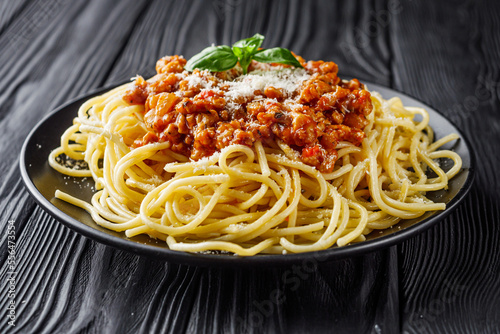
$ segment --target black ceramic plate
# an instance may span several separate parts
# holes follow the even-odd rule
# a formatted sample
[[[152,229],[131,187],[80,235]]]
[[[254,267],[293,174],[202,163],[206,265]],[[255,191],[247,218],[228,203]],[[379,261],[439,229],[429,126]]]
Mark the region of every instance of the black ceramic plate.
[[[459,133],[461,140],[447,147],[457,152],[463,158],[463,168],[449,183],[449,190],[429,193],[428,197],[435,201],[447,203],[447,210],[427,214],[417,219],[402,221],[394,227],[381,232],[375,231],[363,242],[342,247],[336,247],[322,251],[298,254],[276,255],[260,255],[249,257],[215,254],[195,254],[172,251],[164,242],[144,236],[128,238],[123,234],[105,229],[96,224],[84,210],[54,198],[55,189],[59,189],[82,199],[89,200],[92,194],[93,181],[64,176],[52,169],[46,161],[50,151],[59,146],[60,136],[71,124],[82,102],[111,88],[102,89],[75,100],[59,108],[42,120],[29,134],[22,148],[20,162],[22,177],[29,191],[43,208],[56,219],[72,229],[93,240],[121,249],[139,254],[180,263],[196,265],[288,265],[294,263],[314,263],[348,257],[387,247],[403,241],[423,231],[440,221],[456,208],[470,189],[473,179],[474,158],[468,141],[453,124],[433,109],[410,97],[390,89],[373,84],[367,84],[369,89],[381,93],[384,98],[399,96],[406,106],[426,107],[430,114],[430,123],[438,138],[450,133]]]

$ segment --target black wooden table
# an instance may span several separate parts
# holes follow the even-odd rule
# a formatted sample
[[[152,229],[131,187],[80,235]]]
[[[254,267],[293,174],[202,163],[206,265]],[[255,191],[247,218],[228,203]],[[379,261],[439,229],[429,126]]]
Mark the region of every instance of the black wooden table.
[[[500,333],[500,185],[497,169],[500,165],[500,11],[499,1],[320,1],[257,1],[227,0],[199,1],[5,0],[0,3],[0,239],[1,252],[0,333],[71,333],[208,332],[256,333],[265,332],[302,333],[340,332],[353,333]],[[117,250],[85,238],[62,225],[38,207],[23,186],[18,165],[20,147],[32,127],[57,106],[91,90],[141,74],[153,73],[155,60],[165,55],[183,54],[187,59],[209,44],[228,44],[259,32],[267,37],[264,46],[284,46],[309,59],[331,60],[339,63],[340,73],[384,85],[416,97],[446,115],[470,140],[477,158],[476,179],[470,194],[455,212],[429,230],[397,246],[361,256],[320,264],[315,268],[295,266],[286,268],[225,268],[178,265]],[[280,291],[279,300],[273,297],[273,291]],[[16,257],[8,257],[13,248]]]

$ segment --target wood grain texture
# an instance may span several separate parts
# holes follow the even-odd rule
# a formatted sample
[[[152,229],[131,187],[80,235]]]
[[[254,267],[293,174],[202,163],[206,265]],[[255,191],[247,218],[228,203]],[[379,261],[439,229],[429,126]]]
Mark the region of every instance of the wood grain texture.
[[[500,9],[495,1],[448,0],[443,2],[381,1],[254,1],[232,0],[192,1],[30,0],[0,3],[0,202],[1,248],[0,333],[256,333],[267,332],[300,333],[338,332],[343,333],[495,333],[500,329],[500,209],[498,176],[500,129],[500,36]],[[58,105],[101,86],[126,80],[137,74],[152,75],[156,59],[169,53],[191,56],[210,43],[228,44],[258,32],[266,36],[265,47],[281,45],[309,59],[335,60],[339,65],[341,73],[395,88],[434,106],[459,126],[473,144],[478,161],[473,191],[456,212],[427,232],[400,245],[374,253],[331,263],[306,263],[288,268],[202,268],[172,264],[110,248],[78,235],[50,217],[36,205],[22,185],[16,159],[25,137],[35,124]],[[16,327],[7,325],[8,283],[7,224],[13,220],[16,232]]]

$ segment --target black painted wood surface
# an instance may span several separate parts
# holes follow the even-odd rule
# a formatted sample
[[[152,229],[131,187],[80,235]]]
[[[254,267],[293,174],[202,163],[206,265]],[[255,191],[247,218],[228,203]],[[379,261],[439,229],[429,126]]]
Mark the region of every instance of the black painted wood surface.
[[[137,333],[141,332],[242,333],[280,332],[285,333],[496,333],[500,332],[500,187],[498,171],[500,164],[500,9],[498,1],[377,1],[259,1],[225,0],[201,1],[4,0],[0,4],[0,311],[0,333]],[[455,212],[432,229],[404,243],[382,251],[340,261],[283,268],[205,268],[171,264],[117,250],[86,239],[55,221],[36,205],[22,185],[17,157],[26,135],[35,124],[58,105],[101,86],[154,72],[155,60],[167,54],[182,54],[188,58],[210,43],[227,44],[259,32],[266,36],[265,46],[284,46],[309,59],[334,60],[342,73],[388,86],[423,100],[451,119],[470,138],[478,161],[476,179],[470,195]],[[8,233],[15,230],[15,281],[10,280]],[[9,288],[15,283],[15,327],[9,325]]]

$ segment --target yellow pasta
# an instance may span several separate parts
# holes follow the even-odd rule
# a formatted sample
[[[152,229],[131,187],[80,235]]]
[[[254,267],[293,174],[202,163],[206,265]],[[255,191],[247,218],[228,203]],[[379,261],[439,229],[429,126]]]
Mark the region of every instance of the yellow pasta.
[[[147,131],[144,123],[142,106],[128,104],[122,98],[128,84],[83,103],[74,122],[61,137],[61,146],[52,152],[49,158],[50,165],[60,173],[77,177],[93,177],[97,189],[89,204],[59,190],[54,196],[87,210],[98,225],[116,231],[122,231],[129,237],[145,234],[165,241],[172,250],[191,252],[220,251],[246,256],[262,253],[293,253],[314,251],[361,241],[374,230],[388,228],[402,219],[417,218],[426,212],[445,209],[445,204],[432,202],[424,196],[427,191],[446,189],[448,182],[461,169],[461,159],[456,153],[438,148],[459,137],[452,134],[435,141],[425,109],[404,107],[398,98],[384,100],[378,93],[372,93],[373,112],[367,116],[366,136],[360,147],[341,141],[337,146],[339,156],[333,172],[323,173],[299,160],[293,149],[278,139],[273,147],[257,141],[253,146],[230,145],[208,157],[194,162],[168,149],[169,143],[152,143],[133,149],[131,143]],[[64,155],[70,159],[86,161],[88,168],[83,170],[64,166],[58,158]],[[445,173],[435,161],[438,157],[451,159],[455,165]],[[426,172],[429,168],[438,176],[430,178]],[[417,114],[421,120],[415,121]]]

